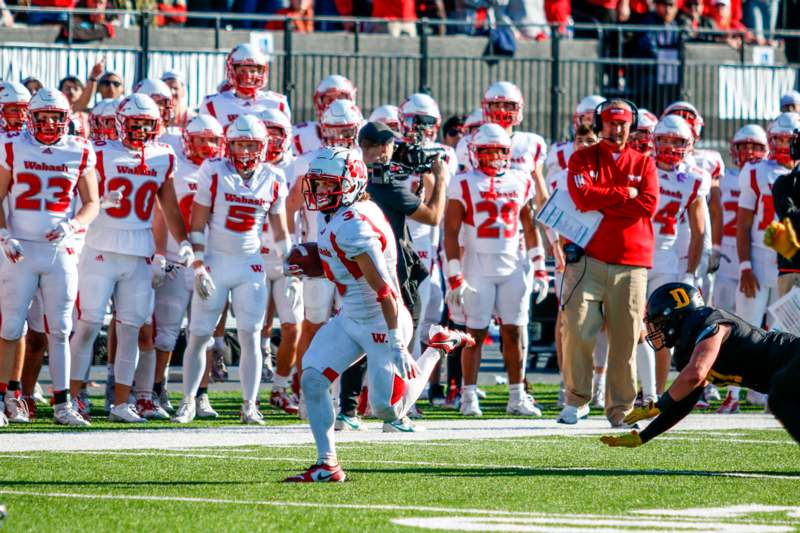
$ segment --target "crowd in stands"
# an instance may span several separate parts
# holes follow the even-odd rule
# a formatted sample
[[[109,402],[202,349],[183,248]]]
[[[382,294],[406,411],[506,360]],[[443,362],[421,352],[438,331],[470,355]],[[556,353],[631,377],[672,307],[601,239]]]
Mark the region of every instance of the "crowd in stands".
[[[370,32],[415,36],[418,30],[415,22],[422,18],[447,22],[432,28],[437,33],[485,33],[492,24],[509,25],[515,39],[538,40],[548,38],[548,25],[557,25],[562,35],[588,36],[586,30],[573,32],[572,24],[620,23],[669,26],[685,32],[693,39],[720,41],[737,48],[743,41],[770,45],[775,28],[789,25],[779,20],[782,6],[779,0],[161,0],[157,1],[103,0],[8,0],[9,5],[60,8],[58,13],[34,12],[11,12],[6,7],[6,0],[0,0],[0,26],[19,24],[68,24],[66,9],[75,8],[157,9],[163,13],[152,20],[157,25],[213,26],[214,20],[187,16],[187,12],[228,12],[237,14],[284,15],[295,17],[295,31],[332,31],[352,29],[353,25],[327,21],[311,22],[310,17],[370,17],[384,19],[385,23],[364,23],[359,29]],[[127,21],[98,15],[72,17],[71,23],[78,39],[94,40],[114,37],[114,26]],[[265,22],[249,19],[232,19],[224,22],[225,26],[242,29],[282,29],[283,22]],[[699,30],[713,30],[720,33],[711,34]]]

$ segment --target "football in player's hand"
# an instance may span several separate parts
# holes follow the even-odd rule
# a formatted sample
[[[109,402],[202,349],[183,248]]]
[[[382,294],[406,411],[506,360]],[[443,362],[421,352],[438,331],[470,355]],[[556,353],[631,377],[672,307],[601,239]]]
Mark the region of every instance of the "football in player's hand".
[[[313,242],[308,242],[293,246],[286,259],[287,273],[291,275],[303,275],[309,277],[320,277],[324,274],[321,260],[317,244]]]

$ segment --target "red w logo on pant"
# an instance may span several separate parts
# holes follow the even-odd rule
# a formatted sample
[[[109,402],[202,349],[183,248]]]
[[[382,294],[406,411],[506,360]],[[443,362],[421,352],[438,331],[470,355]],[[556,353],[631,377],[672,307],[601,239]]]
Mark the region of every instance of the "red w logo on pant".
[[[385,344],[386,342],[387,334],[385,333],[376,333],[374,332],[371,334],[374,342],[380,344]]]
[[[253,264],[249,266],[251,267],[251,268],[254,272],[259,273],[263,272],[263,268],[262,265],[257,264]]]

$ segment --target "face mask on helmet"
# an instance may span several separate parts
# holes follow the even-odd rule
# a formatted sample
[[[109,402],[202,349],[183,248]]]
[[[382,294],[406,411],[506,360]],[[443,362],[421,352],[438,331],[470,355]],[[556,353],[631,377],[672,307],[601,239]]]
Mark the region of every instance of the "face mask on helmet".
[[[159,122],[160,121],[148,118],[139,118],[134,117],[125,119],[123,129],[124,130],[123,143],[132,148],[141,149],[148,143],[154,140],[158,134]]]
[[[52,144],[58,141],[61,137],[67,133],[68,123],[68,113],[59,111],[37,111],[30,114],[30,128],[38,141],[44,144]]]
[[[771,134],[769,137],[769,144],[770,158],[774,160],[779,164],[785,166],[791,166],[793,162],[790,149],[792,141],[792,134]]]
[[[330,147],[338,147],[351,148],[355,146],[358,130],[358,126],[354,125],[328,125],[320,124],[320,132],[323,145]]]
[[[334,211],[340,206],[344,192],[343,187],[343,179],[339,176],[334,176],[317,173],[309,173],[304,177],[303,186],[303,193],[307,209],[311,211],[329,212]]]
[[[117,140],[118,136],[116,120],[115,116],[98,116],[92,118],[90,125],[91,127],[91,134],[92,140],[98,141]]]
[[[731,144],[731,156],[736,165],[740,168],[749,163],[755,163],[766,158],[768,154],[767,146],[757,142],[747,141],[743,141],[741,142],[735,142]]]
[[[195,164],[200,164],[207,159],[217,157],[221,154],[223,137],[204,133],[186,134],[186,142],[187,158]]]
[[[437,132],[438,120],[435,116],[413,114],[403,116],[400,126],[406,140],[413,143],[416,142],[426,141],[430,142],[434,140]]]
[[[673,167],[679,164],[687,155],[690,145],[689,141],[680,137],[664,135],[657,135],[655,139],[656,160]]]
[[[332,103],[337,100],[348,100],[353,101],[353,95],[348,91],[334,89],[330,89],[324,93],[315,95],[315,105],[319,121],[323,114]]]
[[[262,89],[267,83],[267,65],[241,64],[234,64],[233,69],[233,74],[234,78],[230,81],[238,91],[250,96],[254,95],[257,91]]]
[[[657,352],[663,349],[668,348],[667,343],[667,336],[664,332],[669,330],[668,321],[669,323],[668,317],[659,317],[652,320],[645,320],[647,330],[646,341],[653,350]]]
[[[682,117],[689,125],[691,129],[692,134],[696,136],[697,125],[698,119],[697,115],[692,112],[688,110],[674,110],[670,114]]]
[[[268,142],[266,160],[271,163],[279,162],[285,151],[287,137],[286,132],[282,127],[274,126],[267,126],[268,138]]]
[[[24,103],[11,103],[3,105],[2,110],[2,117],[4,125],[6,131],[11,132],[20,132],[28,117],[28,104]]]
[[[628,143],[632,149],[645,155],[651,154],[654,147],[653,135],[649,131],[643,130],[633,130],[629,136]]]
[[[262,141],[254,140],[234,140],[229,142],[228,147],[228,156],[238,173],[249,175],[253,173],[258,165],[263,161],[263,157],[265,145]]]
[[[510,157],[510,148],[499,146],[479,146],[473,148],[474,156],[479,170],[489,176],[494,177],[504,172],[508,165]]]
[[[174,103],[171,98],[167,98],[163,96],[158,95],[154,95],[150,97],[152,98],[159,108],[162,122],[162,124],[166,125],[172,120],[174,113]]]
[[[519,122],[518,118],[520,111],[520,104],[512,101],[494,101],[492,102],[487,102],[484,111],[484,119],[488,122],[496,123],[504,128],[515,125]]]

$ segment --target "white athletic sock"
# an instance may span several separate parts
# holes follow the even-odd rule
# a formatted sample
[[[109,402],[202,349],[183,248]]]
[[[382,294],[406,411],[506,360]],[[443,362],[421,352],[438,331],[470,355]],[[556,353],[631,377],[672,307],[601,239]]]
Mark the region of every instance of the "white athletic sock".
[[[224,336],[218,336],[220,337],[215,336],[213,342],[213,347],[219,350],[224,350],[225,346],[225,340]]]
[[[524,392],[524,383],[518,383],[516,384],[509,384],[509,401],[518,401],[522,399]]]
[[[102,323],[87,322],[83,320],[77,320],[75,326],[75,332],[70,341],[70,355],[71,359],[70,372],[70,378],[73,380],[82,380],[91,364],[93,353],[93,348],[94,342],[102,326]]]
[[[262,335],[261,340],[261,347],[263,356],[266,357],[269,353],[271,356],[271,341],[270,337],[263,337]]]
[[[198,389],[206,371],[206,348],[211,336],[207,335],[201,336],[190,334],[186,346],[183,357],[183,389],[184,399],[195,398]]]
[[[261,379],[262,365],[263,361],[259,344],[258,339],[260,335],[259,331],[253,332],[244,332],[237,329],[237,335],[240,345],[239,377],[242,389],[243,400],[255,402],[257,398]]]
[[[58,391],[67,390],[69,386],[71,358],[66,337],[60,333],[52,333],[47,335],[48,349],[49,368],[51,376],[53,390]]]
[[[130,386],[133,382],[139,355],[138,341],[139,327],[128,325],[118,322],[116,325],[117,338],[116,355],[114,368],[115,376],[115,383]]]
[[[462,390],[462,394],[465,399],[468,396],[477,396],[477,385],[463,385]]]
[[[286,389],[290,383],[290,376],[282,376],[276,373],[273,379],[273,389],[278,388]]]
[[[603,397],[605,396],[606,378],[606,372],[600,373],[595,372],[593,376],[593,392],[596,391]]]
[[[732,396],[733,399],[738,401],[740,397],[740,394],[741,388],[737,386],[728,386],[727,391],[728,395]]]
[[[142,399],[147,400],[152,399],[152,390],[155,379],[156,357],[155,350],[147,350],[145,351],[140,351],[139,359],[134,377],[134,393],[137,399]]]
[[[403,398],[403,407],[401,413],[400,418],[404,417],[419,397],[428,382],[430,375],[441,357],[439,349],[427,348],[416,361],[420,371],[416,377],[405,381],[405,390]]]
[[[332,465],[337,464],[334,436],[334,425],[335,413],[333,408],[330,390],[330,381],[314,368],[303,369],[301,380],[301,387],[306,406],[309,423],[314,437],[318,453],[318,461]]]
[[[595,348],[593,351],[593,363],[595,367],[607,367],[608,351],[608,336],[606,330],[602,330],[598,333]]]
[[[655,361],[655,353],[646,341],[637,345],[636,354],[637,373],[642,389],[644,401],[654,400],[656,396]]]

